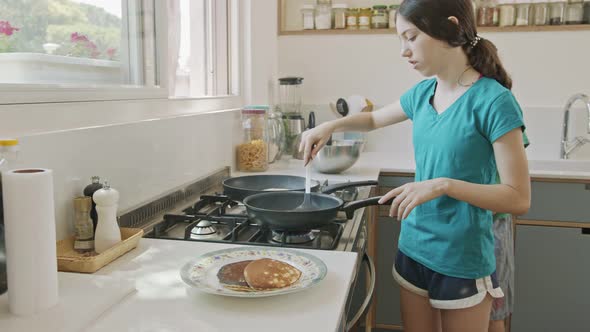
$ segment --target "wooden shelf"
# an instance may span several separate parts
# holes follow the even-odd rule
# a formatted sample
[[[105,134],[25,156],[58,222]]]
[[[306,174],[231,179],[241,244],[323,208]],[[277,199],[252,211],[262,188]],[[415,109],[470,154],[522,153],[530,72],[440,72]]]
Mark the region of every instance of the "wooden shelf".
[[[590,31],[590,24],[582,24],[580,25],[565,25],[543,26],[523,26],[501,27],[478,27],[478,32],[541,32],[574,31]],[[367,29],[359,30],[337,29],[333,29],[331,30],[312,30],[290,31],[279,31],[279,35],[355,35],[378,34],[396,34],[396,29]]]

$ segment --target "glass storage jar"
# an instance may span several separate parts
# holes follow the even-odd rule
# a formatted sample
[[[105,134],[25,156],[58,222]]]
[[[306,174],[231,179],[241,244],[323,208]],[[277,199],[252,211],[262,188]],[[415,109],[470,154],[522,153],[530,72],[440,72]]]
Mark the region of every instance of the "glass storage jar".
[[[583,20],[584,15],[583,0],[569,0],[566,7],[565,16],[565,24],[581,24]]]
[[[346,12],[346,29],[352,30],[356,30],[359,26],[358,22],[359,16],[359,9],[357,8],[349,8]]]
[[[530,10],[531,6],[530,1],[525,1],[517,4],[516,9],[516,26],[526,26],[530,24]]]
[[[388,16],[389,14],[386,5],[374,5],[372,10],[371,21],[371,28],[376,29],[386,29],[388,26]]]
[[[359,9],[358,20],[358,28],[361,29],[370,29],[371,25],[372,8],[361,8]]]
[[[511,26],[515,26],[516,12],[516,8],[514,0],[499,0],[499,26],[504,27]]]
[[[346,17],[346,21],[347,29],[353,30],[358,29],[358,17],[359,9],[357,8],[350,8],[347,10]]]
[[[549,6],[546,0],[534,0],[532,6],[532,24],[538,26],[547,25],[549,21]]]
[[[266,171],[268,168],[268,148],[266,128],[266,110],[261,108],[253,107],[243,109],[241,113],[242,117],[243,142],[237,146],[236,153],[237,170],[241,171],[247,171],[255,172]]]
[[[498,26],[498,17],[499,19],[497,3],[491,0],[483,0],[477,9],[477,18],[476,16],[478,26]]]
[[[334,29],[345,29],[346,27],[346,17],[348,8],[348,4],[333,4],[332,7],[334,23],[333,25]]]
[[[314,24],[314,19],[315,5],[306,4],[304,5],[303,5],[301,10],[302,18],[302,25],[304,30],[310,30],[314,29],[315,25]]]
[[[396,27],[396,18],[397,10],[399,9],[399,5],[390,5],[389,8],[389,16],[388,21],[389,21],[388,26],[391,30],[392,29]]]
[[[566,2],[565,0],[550,0],[549,4],[550,8],[549,17],[549,24],[552,25],[560,25],[564,23],[564,16],[565,12]]]
[[[315,28],[323,30],[330,29],[332,28],[332,8],[330,3],[321,2],[321,4],[318,0],[318,3],[315,9]]]

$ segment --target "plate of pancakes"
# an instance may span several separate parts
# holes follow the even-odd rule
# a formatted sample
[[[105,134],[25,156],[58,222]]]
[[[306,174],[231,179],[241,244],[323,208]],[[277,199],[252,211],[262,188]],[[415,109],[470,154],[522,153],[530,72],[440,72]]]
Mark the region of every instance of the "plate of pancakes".
[[[266,297],[296,292],[312,287],[324,279],[327,273],[327,268],[324,262],[315,256],[299,251],[281,248],[249,247],[237,247],[207,253],[185,264],[181,269],[180,274],[183,281],[189,285],[201,291],[218,295],[238,297]]]

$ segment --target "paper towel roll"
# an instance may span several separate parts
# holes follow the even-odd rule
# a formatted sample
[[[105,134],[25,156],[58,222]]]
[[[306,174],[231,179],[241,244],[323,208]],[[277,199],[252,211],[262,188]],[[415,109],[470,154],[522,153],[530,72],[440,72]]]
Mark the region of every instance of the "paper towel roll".
[[[7,264],[8,297],[10,310],[13,314],[22,315],[29,315],[40,312],[53,306],[58,303],[58,290],[54,201],[53,182],[52,171],[47,169],[22,169],[2,172],[2,185],[4,201],[5,229]]]

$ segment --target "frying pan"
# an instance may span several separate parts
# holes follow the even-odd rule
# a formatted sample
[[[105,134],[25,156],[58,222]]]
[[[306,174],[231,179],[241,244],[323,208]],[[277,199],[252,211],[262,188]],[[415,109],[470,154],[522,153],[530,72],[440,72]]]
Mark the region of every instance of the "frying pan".
[[[233,200],[238,201],[242,201],[247,197],[251,195],[267,192],[286,191],[299,191],[304,192],[305,188],[305,177],[285,175],[254,175],[248,176],[234,177],[226,179],[222,182],[224,190],[224,194]],[[312,180],[311,187],[311,191],[318,191],[320,186],[318,181]]]
[[[374,197],[362,200],[354,201],[345,204],[341,199],[327,194],[323,191],[325,193],[310,193],[310,206],[303,210],[297,208],[302,204],[305,193],[301,192],[284,192],[264,193],[248,196],[243,202],[246,207],[248,216],[254,221],[260,224],[265,225],[272,229],[287,231],[308,230],[318,228],[330,223],[335,219],[339,211],[344,211],[349,219],[353,216],[355,210],[368,206],[375,205],[379,205],[378,201],[382,196]],[[393,198],[384,204],[391,204]]]
[[[285,175],[253,175],[251,176],[245,176],[228,178],[222,182],[224,190],[224,194],[234,201],[242,201],[247,197],[254,194],[267,193],[275,194],[281,191],[292,191],[305,192],[305,177]],[[326,193],[331,193],[346,188],[358,186],[368,186],[377,185],[377,181],[362,181],[358,182],[351,182],[333,185],[322,188],[321,192]],[[320,183],[312,179],[311,186],[311,191],[316,192],[320,190]]]

